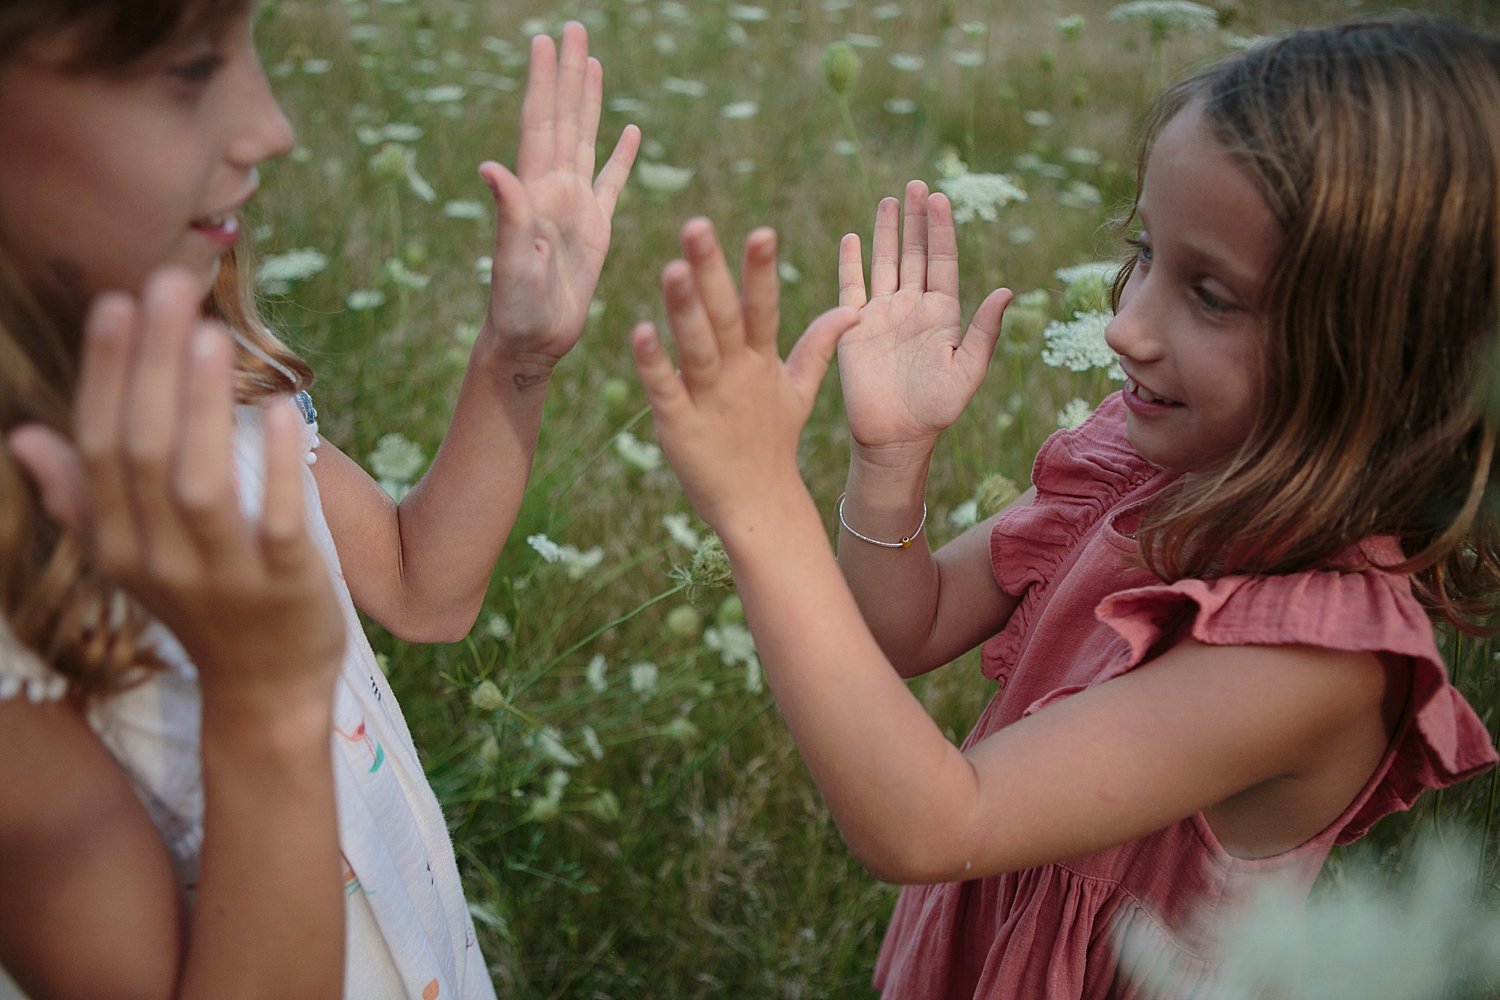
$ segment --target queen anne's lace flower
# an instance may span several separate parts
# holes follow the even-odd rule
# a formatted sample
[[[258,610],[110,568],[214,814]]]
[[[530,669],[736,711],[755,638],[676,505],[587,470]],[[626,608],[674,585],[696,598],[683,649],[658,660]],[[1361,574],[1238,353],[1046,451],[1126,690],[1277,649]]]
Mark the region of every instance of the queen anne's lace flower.
[[[1101,312],[1086,312],[1069,321],[1054,321],[1042,332],[1045,344],[1041,357],[1042,361],[1049,366],[1080,372],[1103,368],[1111,379],[1123,382],[1125,377],[1115,353],[1105,341],[1104,331],[1110,316]]]
[[[1132,0],[1112,8],[1106,16],[1109,21],[1132,22],[1144,25],[1155,40],[1162,40],[1176,32],[1202,32],[1215,30],[1218,25],[1218,14],[1213,8],[1187,0]]]
[[[948,196],[953,206],[953,215],[955,223],[965,223],[977,218],[989,222],[997,221],[999,210],[1009,204],[1027,200],[1027,193],[1008,175],[1002,174],[961,172],[942,179],[937,184],[938,188]]]

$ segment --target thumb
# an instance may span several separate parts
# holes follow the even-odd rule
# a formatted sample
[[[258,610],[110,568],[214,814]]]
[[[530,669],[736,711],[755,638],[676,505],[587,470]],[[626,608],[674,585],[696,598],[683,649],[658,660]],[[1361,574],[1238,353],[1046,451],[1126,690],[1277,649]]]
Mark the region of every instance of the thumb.
[[[479,174],[491,191],[496,207],[496,250],[509,249],[509,244],[515,241],[515,233],[527,231],[531,220],[531,212],[525,187],[513,173],[495,161],[487,160],[480,165]]]
[[[53,520],[65,529],[80,534],[87,534],[91,527],[86,477],[81,460],[72,444],[57,431],[39,424],[26,424],[12,430],[6,437],[6,444],[12,455],[36,484],[44,510]]]
[[[977,309],[959,347],[959,352],[971,365],[975,365],[981,375],[985,372],[998,343],[1003,315],[1013,298],[1013,294],[1009,289],[1001,288],[991,292]]]
[[[858,324],[858,311],[846,306],[840,306],[826,312],[815,319],[794,345],[787,357],[786,368],[790,379],[806,399],[810,402],[823,378],[832,359],[840,338]]]

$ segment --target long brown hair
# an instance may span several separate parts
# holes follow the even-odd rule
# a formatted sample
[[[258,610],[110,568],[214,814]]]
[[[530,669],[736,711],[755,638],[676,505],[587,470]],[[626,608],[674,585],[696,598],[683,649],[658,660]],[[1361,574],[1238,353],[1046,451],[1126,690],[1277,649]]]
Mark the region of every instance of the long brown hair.
[[[1500,343],[1500,43],[1448,21],[1404,16],[1303,30],[1234,56],[1173,86],[1158,101],[1146,128],[1138,165],[1138,189],[1153,142],[1167,121],[1189,104],[1201,109],[1212,133],[1257,186],[1285,235],[1284,249],[1263,292],[1265,359],[1259,419],[1240,451],[1211,473],[1182,480],[1150,509],[1138,534],[1148,566],[1166,580],[1228,572],[1283,573],[1330,565],[1363,539],[1383,535],[1398,537],[1406,558],[1393,569],[1413,574],[1415,589],[1434,614],[1476,631],[1493,631],[1500,606],[1500,525],[1497,521],[1496,414],[1488,404]],[[1129,274],[1129,264],[1116,281],[1116,300]]]
[[[0,447],[0,612],[18,640],[68,678],[74,695],[97,695],[115,691],[160,664],[140,639],[149,618],[124,591],[92,570],[82,544],[46,516],[34,485],[4,447]],[[44,269],[20,266],[26,250],[4,239],[4,220],[0,218],[0,434],[26,423],[39,423],[69,436],[84,314],[87,306],[65,276],[49,276]],[[247,0],[9,0],[0,11],[0,65],[33,45],[66,30],[74,33],[69,72],[126,73],[183,31],[206,27],[245,9]],[[273,336],[257,315],[248,260],[231,253],[224,260],[204,313],[222,320],[239,339],[236,390],[241,402],[252,402],[309,387],[313,376],[305,363]]]

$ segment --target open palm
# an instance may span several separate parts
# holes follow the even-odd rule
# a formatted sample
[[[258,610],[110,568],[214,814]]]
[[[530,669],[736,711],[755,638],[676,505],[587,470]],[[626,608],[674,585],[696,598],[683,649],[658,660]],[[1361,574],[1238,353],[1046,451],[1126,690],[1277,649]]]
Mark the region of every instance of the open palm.
[[[884,199],[878,209],[871,256],[870,292],[866,295],[859,237],[847,235],[840,246],[840,304],[859,310],[860,324],[839,342],[838,359],[846,413],[856,445],[870,451],[914,445],[924,447],[957,419],[982,382],[998,338],[1001,315],[1011,296],[1005,289],[992,293],[979,308],[966,334],[962,329],[958,290],[958,264],[951,208],[943,195],[929,196],[923,183],[914,180],[906,187],[905,234],[898,242],[899,209],[895,199]]]
[[[560,56],[547,36],[533,40],[527,91],[522,113],[520,146],[515,174],[494,162],[483,163],[480,171],[495,196],[498,214],[488,323],[503,352],[558,359],[574,346],[582,330],[610,241],[612,213],[639,146],[640,130],[628,125],[598,177],[594,176],[595,150],[602,98],[602,72],[599,62],[587,55],[587,33],[581,24],[570,23],[564,28]]]

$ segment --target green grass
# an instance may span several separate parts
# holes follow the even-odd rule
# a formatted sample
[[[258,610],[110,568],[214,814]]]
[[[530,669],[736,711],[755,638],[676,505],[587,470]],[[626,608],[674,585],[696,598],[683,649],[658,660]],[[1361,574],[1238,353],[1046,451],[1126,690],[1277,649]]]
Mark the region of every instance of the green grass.
[[[431,456],[442,435],[486,294],[475,261],[490,250],[488,193],[474,172],[481,158],[513,159],[528,33],[583,19],[606,72],[603,150],[631,120],[645,131],[644,161],[692,170],[680,191],[653,191],[634,179],[622,198],[594,319],[555,379],[526,505],[498,566],[485,613],[468,641],[438,648],[406,645],[371,627],[447,812],[500,993],[517,997],[862,997],[895,890],[874,881],[849,858],[766,693],[677,613],[690,599],[670,572],[692,556],[662,525],[664,515],[691,513],[668,468],[630,465],[613,444],[621,429],[651,440],[625,343],[632,323],[659,314],[656,280],[685,218],[706,213],[730,243],[763,223],[779,228],[783,259],[797,275],[784,286],[785,343],[836,299],[835,248],[843,232],[868,233],[876,195],[897,194],[910,176],[934,181],[945,152],[980,172],[1011,172],[1030,198],[960,229],[964,299],[970,310],[994,285],[1047,292],[1050,315],[1063,316],[1057,268],[1118,254],[1108,222],[1133,191],[1133,128],[1151,95],[1171,74],[1227,51],[1220,34],[1178,36],[1155,48],[1138,28],[1107,22],[1100,2],[777,3],[758,7],[651,0],[528,3],[275,1],[266,4],[258,36],[276,87],[300,132],[298,152],[269,168],[255,233],[261,256],[314,247],[330,258],[326,269],[268,298],[267,313],[320,374],[316,394],[326,435],[362,462],[386,433],[399,432]],[[1039,327],[1007,334],[983,391],[940,447],[929,488],[934,542],[955,533],[947,518],[993,472],[1024,483],[1034,453],[1069,399],[1099,400],[1112,386],[1099,372],[1077,375],[1041,366]],[[1485,777],[1378,827],[1360,854],[1336,858],[1331,877],[1368,859],[1399,869],[1418,831],[1480,825],[1493,811],[1493,785]],[[803,442],[810,488],[831,513],[848,458],[835,378],[829,378]],[[915,686],[942,726],[960,739],[991,692],[971,657]],[[1244,36],[1384,6],[1377,3],[1224,3],[1229,29]],[[1491,647],[1469,643],[1453,657],[1492,731],[1499,725]],[[849,38],[864,62],[845,116],[820,74],[826,44]],[[602,563],[577,581],[525,543],[534,532],[579,550],[602,549]],[[408,148],[435,201],[370,162],[389,141]],[[701,625],[735,628],[717,593],[696,593]],[[1493,23],[1492,5],[1472,1],[1410,5]],[[375,288],[386,298],[377,309],[348,309],[349,293]],[[486,205],[480,220],[445,215],[454,199]],[[1487,892],[1496,881],[1494,836],[1478,884]],[[470,696],[487,679],[500,695],[479,708]],[[752,117],[723,118],[722,107],[754,101]],[[923,59],[916,73],[893,67],[894,53]],[[1057,21],[1075,13],[1085,20],[1074,38]],[[840,150],[853,125],[859,154]]]

